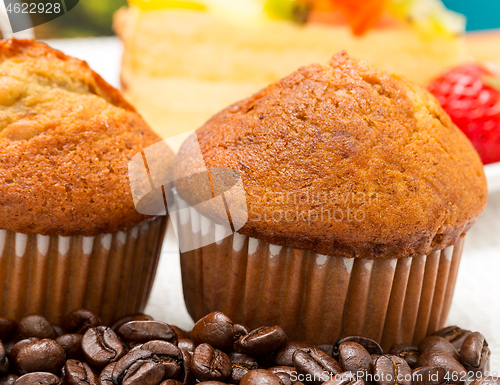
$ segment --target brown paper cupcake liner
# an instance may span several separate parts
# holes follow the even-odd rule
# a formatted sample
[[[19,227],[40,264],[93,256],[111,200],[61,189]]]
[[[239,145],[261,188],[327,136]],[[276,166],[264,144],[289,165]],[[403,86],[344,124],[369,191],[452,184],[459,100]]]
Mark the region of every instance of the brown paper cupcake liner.
[[[24,234],[0,229],[0,316],[18,320],[27,314],[34,313],[43,315],[53,323],[60,323],[64,315],[70,311],[84,307],[100,315],[102,321],[106,324],[123,315],[143,311],[150,293],[159,258],[167,221],[166,217],[157,217],[127,231],[114,234],[103,234],[91,237],[79,236],[47,236],[36,234]]]
[[[304,340],[319,344],[324,343],[333,343],[341,337],[349,335],[362,335],[380,342],[386,350],[395,343],[415,344],[427,335],[443,327],[450,307],[463,245],[463,237],[454,245],[427,255],[399,259],[373,260],[325,256],[306,250],[300,250],[276,245],[235,233],[228,237],[193,251],[181,253],[181,263],[184,297],[189,314],[196,320],[213,311],[223,311],[234,321],[253,328],[263,325],[282,325],[291,340]],[[204,219],[193,210],[190,218],[181,225],[183,236],[201,237],[215,232],[204,230],[200,223],[206,226],[218,226]]]

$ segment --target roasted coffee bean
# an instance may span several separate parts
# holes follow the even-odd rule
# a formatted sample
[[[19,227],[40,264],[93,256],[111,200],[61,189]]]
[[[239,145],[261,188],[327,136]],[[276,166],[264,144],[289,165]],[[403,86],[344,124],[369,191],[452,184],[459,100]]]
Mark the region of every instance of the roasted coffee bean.
[[[477,375],[482,375],[488,367],[491,353],[487,343],[483,335],[478,332],[473,332],[467,336],[467,337],[464,341],[460,351],[460,360],[467,371],[473,371]]]
[[[194,342],[190,339],[187,339],[186,338],[178,340],[178,345],[177,345],[180,349],[184,349],[188,351],[193,352],[196,346],[195,346]]]
[[[156,362],[160,363],[164,366],[165,370],[165,378],[169,379],[174,378],[180,374],[182,369],[182,363],[183,357],[180,349],[176,346],[166,341],[158,340],[154,340],[144,343],[141,347],[141,349],[149,351],[153,353],[152,359]]]
[[[137,350],[142,350],[142,344],[141,344],[139,345],[138,345],[133,348],[128,350],[128,352],[131,352]]]
[[[318,345],[317,347],[322,350],[326,353],[331,356],[333,356],[334,346],[335,345],[327,344],[321,344],[323,345]]]
[[[297,373],[294,367],[288,366],[276,366],[266,369],[270,372],[278,376],[284,384],[295,384],[296,380]]]
[[[160,364],[154,362],[148,361],[141,362],[137,362],[134,366],[130,368],[131,374],[126,376],[123,380],[122,385],[157,385],[163,380],[164,376],[164,367]]]
[[[392,355],[381,355],[376,361],[373,370],[373,380],[376,385],[411,385],[411,369],[405,360],[400,357]]]
[[[32,372],[34,373],[29,373],[22,376],[17,379],[15,383],[17,385],[60,385],[61,383],[60,378],[55,375],[51,373],[43,372]]]
[[[56,333],[57,337],[59,337],[65,334],[66,334],[66,332],[63,328],[58,325],[52,324],[53,327]]]
[[[16,380],[17,380],[18,376],[13,374],[9,374],[2,377],[0,377],[0,385],[11,385],[15,384]]]
[[[457,326],[451,326],[439,330],[431,335],[443,337],[448,341],[459,351],[465,339],[472,331],[462,329]]]
[[[201,381],[223,381],[231,374],[231,362],[228,356],[223,352],[206,343],[197,346],[193,354],[192,361],[192,370],[195,377]]]
[[[32,338],[24,339],[19,341],[15,344],[12,347],[10,351],[9,358],[11,365],[15,366],[16,359],[17,355],[22,348],[34,342],[40,341],[39,340],[39,339],[35,337],[30,337]]]
[[[182,368],[181,373],[178,377],[179,380],[184,384],[190,384],[194,383],[194,376],[192,370],[192,358],[191,354],[187,350],[181,349],[182,359]]]
[[[261,356],[272,353],[282,347],[286,343],[287,337],[283,329],[279,326],[264,326],[266,327],[261,327],[254,330],[239,339],[236,344],[240,351],[252,355]]]
[[[272,373],[278,377],[283,385],[291,385],[293,384],[290,377],[287,373],[282,372],[278,372],[276,373]],[[267,370],[269,370],[268,368]]]
[[[371,359],[370,364],[370,369],[369,373],[373,374],[373,372],[375,365],[376,361],[380,356],[381,355],[373,354],[371,355],[370,356]]]
[[[325,385],[365,385],[365,382],[363,378],[359,377],[357,377],[354,373],[347,371],[340,374],[338,374],[334,377],[327,381],[322,384]]]
[[[293,366],[293,354],[297,349],[304,348],[310,348],[315,346],[304,342],[297,341],[293,341],[288,343],[277,351],[274,356],[274,364],[278,366]]]
[[[238,384],[241,380],[249,371],[254,370],[258,368],[258,364],[257,360],[253,357],[249,355],[242,353],[233,352],[229,356],[231,363],[231,373],[226,382],[233,384]]]
[[[419,351],[417,347],[402,344],[393,345],[389,351],[389,354],[401,357],[401,358],[405,359],[408,364],[412,369],[416,368],[419,355]]]
[[[341,366],[335,359],[316,347],[312,348],[304,348],[296,350],[293,356],[293,362],[298,374],[303,375],[307,382],[315,385],[319,385],[328,380],[333,376],[343,371]]]
[[[452,384],[463,385],[467,379],[467,374],[465,368],[456,360],[452,357],[445,353],[438,351],[430,351],[420,355],[417,364],[419,367],[426,366],[438,366],[444,368],[447,372],[447,376],[451,379],[448,381]]]
[[[246,326],[239,324],[234,324],[234,341],[236,341],[243,336],[249,333],[251,331]]]
[[[152,352],[145,350],[135,350],[122,357],[116,364],[113,370],[112,377],[112,381],[114,385],[158,385],[164,380],[165,374],[165,367],[160,363],[154,361]]]
[[[160,385],[183,385],[183,383],[176,380],[171,379],[163,381]]]
[[[438,366],[426,366],[417,368],[412,371],[412,385],[446,385],[448,382],[446,378],[447,371],[443,368]]]
[[[43,372],[58,373],[65,363],[66,357],[63,348],[58,343],[53,340],[47,339],[43,339],[32,343],[23,347],[16,356],[16,366],[21,374],[24,374],[34,372]]]
[[[428,336],[422,340],[418,346],[419,353],[422,354],[426,352],[435,350],[440,351],[447,354],[451,356],[457,360],[459,360],[459,356],[457,351],[453,345],[447,340],[442,337],[438,336]]]
[[[15,321],[2,317],[0,317],[0,340],[4,341],[9,339],[17,328]]]
[[[220,312],[213,312],[202,318],[195,324],[190,334],[191,338],[196,345],[207,343],[217,349],[225,351],[231,351],[233,347],[234,337],[235,333],[233,324],[230,318]]]
[[[297,373],[295,368],[292,366],[275,366],[267,369],[270,372],[274,374],[280,373],[284,373],[288,375],[289,377],[293,376]]]
[[[342,343],[350,341],[355,342],[363,346],[369,353],[369,354],[373,354],[382,355],[383,351],[380,345],[375,341],[369,338],[364,337],[360,336],[350,336],[341,339],[336,342],[334,346],[332,356],[337,357],[338,353],[338,348]]]
[[[381,356],[377,354],[372,354],[370,355],[371,359],[371,371],[369,372],[373,372],[373,368],[377,359]]]
[[[187,338],[187,333],[181,329],[176,326],[172,325],[169,325],[175,332],[177,336],[177,340],[179,341],[179,340]]]
[[[349,371],[355,373],[360,377],[365,377],[365,375],[370,372],[371,366],[371,358],[370,354],[363,346],[356,342],[352,341],[346,341],[339,345],[338,350],[339,362],[342,367],[344,371]],[[366,374],[361,376],[360,374],[362,371]]]
[[[112,381],[112,375],[115,365],[116,367],[116,361],[112,363],[108,364],[101,372],[98,379],[98,385],[114,385]]]
[[[64,350],[66,355],[66,359],[73,359],[83,361],[84,357],[82,347],[82,343],[83,335],[79,334],[64,334],[56,339],[56,341]]]
[[[157,385],[161,383],[164,377],[164,368],[162,364],[156,363],[152,361],[139,361],[132,365],[120,384],[127,385]]]
[[[99,326],[87,330],[82,339],[82,350],[88,362],[98,368],[103,368],[111,362],[114,362],[120,359],[125,353],[125,348],[118,337],[111,328],[103,326]]]
[[[250,331],[246,326],[239,324],[234,324],[234,329],[233,344],[232,351],[238,351],[237,341],[242,337],[249,333]]]
[[[488,377],[482,377],[470,383],[470,385],[500,385],[500,377],[486,376]]]
[[[8,372],[9,368],[9,362],[5,348],[2,342],[0,340],[0,374],[4,374]]]
[[[64,383],[68,385],[98,385],[98,376],[94,371],[87,363],[83,363],[79,361],[70,359],[71,360],[67,360],[64,366]]]
[[[112,324],[111,328],[117,333],[120,327],[127,323],[131,321],[150,321],[154,320],[152,317],[141,313],[137,313],[137,314],[128,315],[121,318],[117,320]]]
[[[98,315],[88,310],[84,309],[79,309],[71,312],[67,314],[63,321],[63,326],[69,334],[70,333],[83,334],[90,328],[96,327],[101,325],[101,321]]]
[[[256,370],[258,366],[258,362],[256,358],[250,355],[243,353],[235,352],[231,352],[233,353],[230,353],[229,357],[232,363],[235,363],[247,365],[251,367],[254,367]]]
[[[55,340],[57,338],[57,334],[52,325],[47,319],[40,315],[28,315],[21,319],[18,324],[18,329],[20,334],[23,338],[27,338],[34,337],[41,339],[51,339]]]
[[[163,340],[177,345],[178,341],[176,332],[171,326],[164,322],[160,321],[130,321],[119,328],[118,333],[128,345],[130,348],[152,340]]]
[[[242,364],[232,363],[231,367],[231,371],[229,376],[226,380],[226,383],[233,384],[239,384],[242,379],[246,374],[252,370],[248,365]],[[253,370],[257,369],[258,368],[254,368]]]
[[[266,370],[262,369],[258,369],[250,372],[245,375],[241,381],[239,385],[283,385],[283,384],[279,377],[273,374]]]

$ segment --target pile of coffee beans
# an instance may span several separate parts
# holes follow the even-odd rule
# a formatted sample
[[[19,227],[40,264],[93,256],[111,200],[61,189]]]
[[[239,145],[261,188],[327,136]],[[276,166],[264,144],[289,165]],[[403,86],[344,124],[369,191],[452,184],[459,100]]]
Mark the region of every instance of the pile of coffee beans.
[[[230,384],[253,385],[442,385],[451,384],[464,385],[470,378],[475,379],[474,385],[500,385],[500,380],[489,373],[490,350],[483,334],[454,327],[445,328],[426,338],[417,346],[396,345],[385,353],[378,343],[368,338],[357,336],[346,337],[331,345],[313,345],[306,342],[289,341],[281,326],[265,326],[251,331],[243,325],[233,323],[227,316],[219,312],[212,313],[199,320],[190,333],[142,314],[130,315],[119,320],[110,326],[101,325],[99,317],[88,310],[80,309],[69,313],[60,327],[53,325],[40,315],[28,315],[17,323],[0,317],[0,385],[14,384],[23,385],[165,385],[200,384],[211,385]]]

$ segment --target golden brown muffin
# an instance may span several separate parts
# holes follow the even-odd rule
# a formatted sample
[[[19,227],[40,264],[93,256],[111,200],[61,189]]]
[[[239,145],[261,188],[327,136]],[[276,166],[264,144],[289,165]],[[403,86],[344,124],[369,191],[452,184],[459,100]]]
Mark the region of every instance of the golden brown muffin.
[[[127,176],[127,165],[130,158],[143,149],[160,140],[118,91],[109,85],[84,62],[68,56],[44,44],[28,40],[7,40],[0,43],[0,228],[17,232],[50,235],[93,235],[130,229],[147,218],[135,210]]]
[[[234,104],[216,115],[196,132],[197,137],[207,168],[224,167],[240,171],[245,188],[249,219],[239,233],[273,244],[311,250],[324,255],[369,258],[396,258],[428,254],[454,244],[473,224],[484,209],[487,199],[486,182],[481,161],[468,139],[452,122],[433,96],[423,89],[397,76],[376,71],[364,63],[352,59],[344,52],[338,52],[326,66],[312,65],[300,69],[249,98]],[[184,176],[196,148],[192,137],[181,148],[175,166]],[[176,183],[179,194],[191,204],[197,201],[196,190],[192,185]]]
[[[84,307],[96,312],[105,324],[127,313],[142,312],[148,299],[159,258],[166,227],[166,216],[149,217],[139,214],[135,209],[128,177],[129,159],[160,140],[115,88],[109,85],[84,62],[67,56],[43,44],[28,40],[8,40],[0,42],[0,310],[2,316],[18,320],[28,313],[42,314],[54,323],[59,323],[69,311]]]

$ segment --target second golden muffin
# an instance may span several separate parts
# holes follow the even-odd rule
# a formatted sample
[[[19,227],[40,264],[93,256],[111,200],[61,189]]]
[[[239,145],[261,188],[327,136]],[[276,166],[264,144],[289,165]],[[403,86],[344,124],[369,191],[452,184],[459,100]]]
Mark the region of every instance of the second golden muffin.
[[[44,314],[52,323],[60,322],[62,316],[72,310],[85,307],[99,314],[105,323],[124,314],[143,310],[151,288],[165,230],[165,217],[146,217],[135,210],[127,176],[129,160],[137,153],[160,140],[115,88],[109,85],[84,62],[67,56],[43,44],[28,40],[7,40],[0,43],[0,316],[18,319],[29,313]]]
[[[395,343],[411,344],[443,326],[449,310],[465,234],[483,211],[488,197],[482,163],[471,144],[427,91],[397,76],[376,71],[364,63],[349,58],[345,52],[340,52],[326,65],[311,65],[300,69],[249,98],[234,104],[213,117],[182,145],[174,165],[179,175],[198,172],[190,161],[199,145],[207,168],[228,168],[238,171],[243,181],[248,209],[248,222],[232,236],[181,256],[185,300],[194,320],[214,310],[223,311],[235,321],[253,327],[264,324],[281,324],[292,339],[331,344],[344,335],[365,335],[389,347]],[[195,187],[184,181],[175,185],[180,197],[190,203],[196,203]],[[190,218],[191,222],[213,214],[202,210]]]

